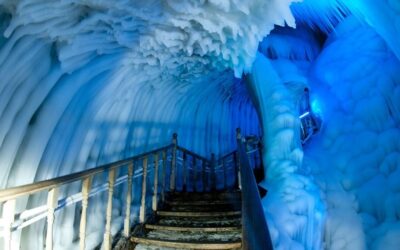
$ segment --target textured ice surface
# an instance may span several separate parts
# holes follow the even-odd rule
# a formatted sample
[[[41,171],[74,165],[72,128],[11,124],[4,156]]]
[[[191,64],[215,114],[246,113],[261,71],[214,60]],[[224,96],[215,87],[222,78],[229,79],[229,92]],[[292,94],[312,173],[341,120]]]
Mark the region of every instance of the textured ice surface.
[[[328,208],[325,237],[326,247],[330,249],[366,249],[396,249],[399,245],[399,207],[398,170],[399,165],[400,103],[396,93],[400,85],[400,63],[380,36],[374,31],[352,18],[348,18],[337,27],[335,34],[329,38],[329,42],[317,60],[311,73],[314,77],[318,92],[323,96],[325,107],[326,127],[318,139],[305,150],[306,159],[305,164],[310,164],[311,170],[324,192]]]
[[[78,171],[123,158],[170,143],[172,133],[177,131],[179,144],[208,157],[214,152],[217,156],[232,151],[235,146],[235,129],[240,126],[245,134],[259,134],[259,126],[254,108],[242,82],[233,78],[250,69],[260,41],[277,24],[295,24],[289,8],[291,0],[247,1],[217,1],[95,0],[61,1],[1,0],[0,5],[0,78],[0,187],[20,185]],[[78,225],[79,207],[69,207],[56,218],[55,249],[70,249],[78,234],[70,229]],[[91,247],[100,242],[103,234],[106,195],[97,196],[89,205],[88,233]],[[43,245],[42,238],[44,223],[22,232],[23,244],[28,243],[30,249],[40,249]],[[28,207],[45,204],[45,193],[29,200],[21,200],[18,205],[18,211]],[[117,231],[122,217],[120,206],[115,206],[113,232]],[[61,190],[61,197],[79,191],[79,184]],[[102,183],[102,175],[94,183]]]
[[[62,0],[56,1],[0,0],[0,110],[0,187],[14,186],[82,170],[139,153],[169,143],[172,132],[178,132],[180,144],[208,157],[212,152],[220,155],[233,149],[235,142],[234,128],[241,127],[244,134],[259,134],[259,125],[263,127],[266,149],[264,160],[268,164],[266,184],[271,191],[264,202],[274,245],[278,249],[361,249],[365,248],[394,249],[399,245],[400,138],[399,131],[400,94],[399,81],[400,35],[400,1],[346,0],[308,0],[289,6],[292,0],[207,1],[105,0]],[[323,132],[302,150],[299,141],[296,103],[304,86],[310,86],[319,99],[325,124]],[[76,246],[77,233],[70,229],[78,225],[79,207],[70,207],[57,216],[56,249],[70,249]],[[107,196],[103,195],[90,202],[89,208],[88,247],[92,248],[101,242],[104,228],[104,204]],[[44,224],[39,224],[21,234],[30,249],[41,249]],[[120,209],[124,204],[115,196],[113,233],[122,225]],[[17,209],[45,203],[47,197],[43,194],[20,202]],[[293,26],[296,21],[297,29],[279,28],[263,40],[276,24]],[[234,78],[251,71],[246,91],[243,82]],[[81,188],[77,185],[60,191],[62,195],[75,192]],[[94,183],[102,182],[104,176],[100,176]]]
[[[390,49],[396,40],[382,34],[380,29],[391,29],[393,24],[388,27],[376,27],[369,22],[367,14],[360,10],[368,6],[347,5],[339,1],[321,2],[305,1],[304,5],[298,3],[292,7],[298,25],[297,29],[277,28],[260,44],[261,55],[255,61],[248,85],[264,127],[264,144],[268,147],[263,159],[267,164],[267,179],[263,184],[270,190],[263,202],[265,207],[272,238],[276,249],[367,249],[397,249],[399,244],[398,237],[399,177],[397,169],[399,165],[399,100],[397,92],[400,82],[400,65],[395,49]],[[318,110],[324,118],[324,127],[320,135],[302,149],[298,144],[295,103],[305,86],[312,88],[312,94],[322,101]],[[323,33],[318,35],[309,30],[310,27]],[[339,6],[343,10],[339,11],[334,6]]]
[[[275,249],[317,249],[321,248],[321,242],[324,218],[324,206],[321,200],[319,190],[310,177],[300,173],[303,157],[303,153],[300,141],[297,102],[300,96],[298,89],[302,90],[306,84],[304,76],[293,64],[284,60],[279,64],[285,64],[287,69],[292,69],[284,78],[279,76],[279,67],[274,67],[272,62],[262,54],[258,54],[257,58],[253,66],[252,73],[248,83],[250,90],[255,93],[256,108],[260,114],[264,129],[264,144],[267,149],[264,158],[267,179],[263,184],[269,191],[263,203],[271,235]],[[292,82],[289,88],[283,83]]]

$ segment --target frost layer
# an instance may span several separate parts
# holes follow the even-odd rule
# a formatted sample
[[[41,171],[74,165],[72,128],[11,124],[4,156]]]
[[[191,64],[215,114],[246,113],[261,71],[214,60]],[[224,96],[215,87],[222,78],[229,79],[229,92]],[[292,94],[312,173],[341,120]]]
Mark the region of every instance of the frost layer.
[[[375,31],[353,18],[349,18],[340,24],[330,36],[324,49],[312,68],[313,85],[324,100],[324,115],[326,122],[325,129],[318,139],[305,150],[306,164],[312,165],[312,172],[325,194],[328,208],[325,236],[325,245],[329,249],[397,249],[399,245],[399,204],[400,128],[400,63],[388,46]]]
[[[212,152],[218,156],[235,148],[235,128],[241,127],[245,134],[259,134],[258,119],[243,84],[234,78],[249,70],[256,53],[259,41],[272,29],[274,24],[295,23],[289,8],[291,0],[249,1],[154,1],[62,0],[58,1],[4,0],[0,2],[0,78],[0,187],[19,185],[79,171],[140,153],[169,143],[173,131],[179,134],[178,143],[208,157]],[[55,236],[55,249],[71,249],[77,238],[72,229],[80,210],[72,206],[55,219],[59,230]],[[91,247],[101,242],[104,224],[104,207],[106,196],[90,203],[90,220],[99,223],[89,223],[88,234]],[[21,248],[42,249],[41,238],[44,228],[42,223],[15,237],[22,237]],[[19,201],[18,210],[45,203],[45,196]],[[121,224],[120,206],[115,205],[113,232],[117,231]],[[80,188],[72,187],[67,190],[61,190],[61,197]]]

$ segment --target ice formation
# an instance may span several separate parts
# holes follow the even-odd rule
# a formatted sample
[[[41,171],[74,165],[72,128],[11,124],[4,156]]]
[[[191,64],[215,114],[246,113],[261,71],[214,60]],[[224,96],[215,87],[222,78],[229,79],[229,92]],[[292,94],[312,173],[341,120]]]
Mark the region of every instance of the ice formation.
[[[375,1],[315,0],[184,1],[166,0],[58,0],[0,0],[0,167],[0,188],[28,183],[78,171],[123,158],[169,143],[171,134],[177,131],[180,144],[208,157],[213,153],[220,155],[235,148],[235,127],[241,127],[243,134],[261,134],[265,145],[264,160],[267,177],[262,184],[270,190],[263,202],[275,249],[396,249],[400,244],[400,35],[400,2],[396,0]],[[323,131],[305,145],[301,146],[299,136],[298,101],[305,86],[310,88],[324,121]],[[57,249],[71,249],[74,245],[74,218],[77,210],[71,207],[55,221],[61,229],[56,236]],[[97,219],[99,223],[89,224],[88,232],[92,247],[101,242],[103,223],[97,218],[104,214],[101,199],[90,208],[90,220]],[[30,249],[40,249],[43,242],[28,240],[43,231],[43,225],[22,234],[21,248],[29,241]],[[44,202],[44,196],[19,203],[19,209]],[[113,232],[117,232],[122,222],[116,205]]]

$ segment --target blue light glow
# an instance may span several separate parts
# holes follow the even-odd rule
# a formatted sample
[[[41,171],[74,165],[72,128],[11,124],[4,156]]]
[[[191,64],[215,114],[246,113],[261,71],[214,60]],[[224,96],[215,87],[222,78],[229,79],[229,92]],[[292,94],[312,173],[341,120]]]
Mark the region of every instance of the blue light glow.
[[[322,105],[318,99],[316,99],[312,98],[311,105],[311,109],[313,113],[318,115],[321,116],[323,112],[322,111]]]

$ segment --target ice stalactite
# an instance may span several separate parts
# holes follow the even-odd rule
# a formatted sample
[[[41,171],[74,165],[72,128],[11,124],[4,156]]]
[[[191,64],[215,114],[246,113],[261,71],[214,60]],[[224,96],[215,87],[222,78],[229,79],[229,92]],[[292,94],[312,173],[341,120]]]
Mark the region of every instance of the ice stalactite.
[[[305,23],[316,29],[320,29],[326,31],[333,31],[336,25],[342,21],[347,16],[353,15],[373,28],[386,42],[395,55],[400,59],[400,37],[397,35],[400,31],[400,2],[396,0],[384,0],[379,2],[372,0],[356,0],[352,1],[340,0],[326,0],[322,1],[316,0],[303,0],[302,2],[292,4],[291,9],[296,19],[296,23]]]
[[[207,157],[212,153],[219,155],[231,151],[235,146],[235,129],[240,126],[246,134],[259,134],[258,118],[242,82],[233,77],[250,70],[259,42],[277,24],[295,24],[289,6],[293,0],[243,1],[95,1],[89,0],[67,1],[33,1],[27,0],[13,1],[1,0],[0,5],[2,36],[0,42],[0,159],[0,188],[24,184],[78,171],[137,154],[170,143],[171,133],[178,132],[180,144]],[[57,249],[71,249],[76,236],[69,228],[75,226],[74,218],[79,211],[72,207],[56,219],[57,226],[61,228],[55,239]],[[98,223],[89,224],[88,231],[93,245],[100,243],[104,221],[97,219],[104,215],[104,196],[90,204],[90,220]],[[22,234],[22,246],[29,244],[30,249],[40,249],[43,243],[32,239],[42,234],[45,227],[41,224]],[[25,208],[44,203],[45,197],[32,197],[18,203],[18,212]],[[77,186],[67,190],[61,190],[60,198],[72,192]],[[117,226],[120,215],[116,214],[115,220]]]
[[[260,134],[259,121],[264,131],[265,161],[269,194],[264,202],[275,246],[279,249],[310,249],[315,248],[346,249],[381,248],[394,249],[399,245],[399,132],[400,93],[399,86],[399,20],[400,6],[398,1],[292,0],[209,1],[141,0],[91,0],[61,1],[0,0],[0,79],[0,187],[19,185],[81,170],[136,154],[169,143],[172,132],[178,132],[180,144],[205,156],[212,152],[220,155],[235,148],[235,127],[241,127],[244,134]],[[299,140],[299,124],[296,102],[303,88],[308,85],[323,100],[325,130],[302,150]],[[75,234],[70,230],[79,211],[74,206],[58,216],[56,223],[62,229],[55,237],[57,249],[69,249],[74,246]],[[88,233],[92,247],[101,242],[104,197],[100,197],[90,208],[90,220],[99,222],[88,225]],[[45,230],[42,224],[22,234],[22,245],[30,243],[29,249],[41,249],[42,242],[33,240]],[[18,210],[45,202],[45,196],[19,202]],[[120,214],[115,209],[113,233],[120,227]],[[242,81],[234,78],[243,74],[249,73],[246,89]],[[64,196],[77,187],[61,191]],[[258,43],[275,28],[272,34]]]

